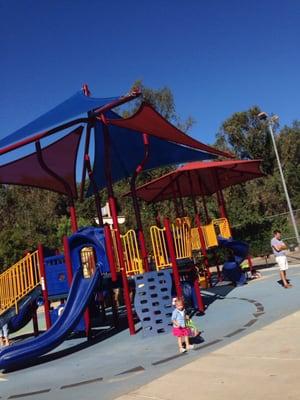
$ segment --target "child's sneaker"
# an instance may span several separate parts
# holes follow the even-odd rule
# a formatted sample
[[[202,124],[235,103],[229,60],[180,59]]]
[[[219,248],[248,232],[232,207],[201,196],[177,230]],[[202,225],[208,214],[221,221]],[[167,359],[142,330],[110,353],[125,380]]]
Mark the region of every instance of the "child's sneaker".
[[[184,353],[188,351],[184,348],[182,348],[178,351],[180,351],[180,353]]]
[[[195,349],[195,345],[191,344],[193,345],[189,345],[188,350],[192,350]]]

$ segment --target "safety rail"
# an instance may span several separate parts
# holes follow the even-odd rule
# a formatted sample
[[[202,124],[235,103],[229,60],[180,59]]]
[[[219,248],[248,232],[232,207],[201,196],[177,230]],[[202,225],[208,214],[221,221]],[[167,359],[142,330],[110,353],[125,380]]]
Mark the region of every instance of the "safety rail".
[[[181,220],[181,221],[176,220],[175,224],[172,224],[172,232],[173,238],[176,257],[176,259],[181,259],[190,258],[192,257],[191,234],[191,230],[190,226],[185,220]]]
[[[171,226],[174,244],[176,259],[192,258],[192,251],[201,250],[201,244],[197,227],[191,228],[191,221],[189,217],[176,218],[175,223]],[[129,230],[127,233],[121,236],[125,265],[127,275],[131,275],[143,273],[143,265],[139,250],[136,234],[134,230]],[[160,228],[156,226],[150,226],[150,235],[154,260],[157,271],[171,266],[165,235],[165,228]],[[215,219],[209,224],[201,226],[206,248],[218,246],[217,236],[219,232],[225,238],[231,237],[229,224],[226,218]],[[112,229],[113,248],[117,271],[121,271],[117,249],[115,230]]]
[[[165,228],[160,228],[156,226],[151,226],[150,229],[150,234],[152,246],[154,261],[155,261],[156,269],[159,270],[166,268],[171,267],[171,262],[170,264],[169,257],[166,243],[165,232]]]
[[[178,223],[186,223],[188,226],[192,227],[190,226],[192,225],[190,217],[186,216],[182,217],[177,217],[175,220],[176,225]]]
[[[134,230],[130,230],[123,235],[120,235],[122,243],[122,247],[126,272],[127,276],[143,273],[143,264],[142,259],[139,252],[136,234]],[[117,272],[120,272],[120,264],[119,257],[117,249],[116,230],[111,229],[112,234],[113,250]]]
[[[134,275],[143,273],[143,263],[139,252],[137,240],[135,231],[131,229],[125,233],[127,234],[121,235],[124,254],[124,259],[126,271],[126,275]]]
[[[17,314],[18,312],[18,302],[40,284],[40,276],[38,256],[38,250],[32,253],[27,255],[0,275],[0,315],[12,307],[15,307]]]
[[[214,219],[213,218],[212,223],[216,228],[219,232],[215,233],[218,235],[219,233],[222,237],[226,238],[230,238],[232,237],[230,227],[227,218],[220,218],[218,219]]]

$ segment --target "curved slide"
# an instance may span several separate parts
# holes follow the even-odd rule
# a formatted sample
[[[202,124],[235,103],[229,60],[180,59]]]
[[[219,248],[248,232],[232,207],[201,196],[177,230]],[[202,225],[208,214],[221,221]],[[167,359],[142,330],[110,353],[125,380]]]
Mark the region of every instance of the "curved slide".
[[[62,343],[67,337],[71,331],[75,328],[84,312],[89,302],[93,292],[100,278],[100,270],[98,267],[93,276],[88,279],[83,278],[81,269],[77,270],[74,276],[72,284],[64,310],[61,316],[50,329],[38,337],[26,340],[6,348],[0,352],[0,369],[8,369],[17,367],[35,359],[42,355],[47,353]]]
[[[9,328],[10,333],[16,332],[24,327],[28,323],[29,323],[35,310],[37,309],[37,300],[41,294],[41,290],[39,286],[30,293],[25,297],[18,302],[18,313],[16,313],[16,308],[12,307],[0,316],[0,327],[7,323]]]
[[[223,266],[223,275],[228,279],[233,282],[234,282],[238,285],[243,285],[246,281],[246,274],[241,270],[240,265],[243,261],[248,255],[249,250],[249,246],[247,243],[237,240],[231,239],[233,238],[228,239],[218,236],[218,242],[221,247],[231,250],[235,261],[226,261]]]

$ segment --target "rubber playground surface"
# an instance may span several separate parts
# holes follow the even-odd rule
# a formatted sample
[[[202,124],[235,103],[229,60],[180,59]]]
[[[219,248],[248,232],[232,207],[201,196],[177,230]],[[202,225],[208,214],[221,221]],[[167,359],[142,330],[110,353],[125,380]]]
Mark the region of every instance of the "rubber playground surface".
[[[167,334],[144,339],[140,330],[135,336],[130,336],[127,329],[116,333],[109,329],[100,331],[95,341],[91,343],[82,338],[68,340],[52,352],[40,358],[40,363],[24,369],[0,374],[0,393],[1,399],[96,399],[112,399],[136,389],[145,384],[204,356],[293,313],[300,309],[300,256],[296,255],[292,257],[288,276],[294,286],[291,290],[282,288],[278,282],[279,276],[277,268],[262,269],[262,278],[251,281],[246,285],[237,288],[227,285],[217,286],[211,289],[202,291],[208,307],[204,316],[194,316],[193,319],[203,332],[202,341],[196,344],[196,349],[186,354],[178,354],[176,340],[171,334]],[[224,370],[226,367],[224,358]]]

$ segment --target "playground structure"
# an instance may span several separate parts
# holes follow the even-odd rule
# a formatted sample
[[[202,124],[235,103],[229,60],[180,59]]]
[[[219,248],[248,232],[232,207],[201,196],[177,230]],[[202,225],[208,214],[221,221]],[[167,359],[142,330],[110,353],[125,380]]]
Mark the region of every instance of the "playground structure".
[[[56,191],[69,197],[73,236],[64,237],[64,254],[45,257],[42,244],[38,245],[38,251],[28,255],[0,277],[1,308],[0,315],[3,320],[14,308],[14,314],[18,315],[20,302],[40,286],[44,302],[47,332],[38,337],[4,350],[0,353],[0,368],[9,368],[39,357],[57,346],[78,326],[90,337],[91,321],[88,305],[103,279],[122,287],[130,334],[134,334],[135,330],[130,295],[129,281],[139,276],[156,271],[158,275],[166,268],[172,272],[176,296],[182,296],[181,279],[189,274],[197,301],[197,308],[204,313],[204,308],[199,285],[199,278],[193,254],[197,251],[202,253],[208,279],[210,274],[205,250],[217,246],[219,233],[224,238],[231,238],[230,226],[225,214],[225,206],[220,187],[217,192],[220,209],[220,218],[202,224],[197,213],[194,227],[190,218],[177,213],[177,219],[171,223],[168,218],[164,219],[163,226],[152,226],[150,232],[154,265],[148,259],[149,250],[146,246],[140,215],[135,182],[138,175],[143,169],[191,160],[212,159],[218,155],[230,157],[230,155],[205,145],[191,138],[173,126],[148,105],[144,103],[133,117],[122,119],[110,109],[138,97],[139,93],[135,92],[121,98],[93,99],[88,96],[88,88],[84,87],[83,93],[77,94],[29,125],[0,141],[0,155],[30,143],[35,143],[36,152],[0,167],[0,179],[2,183],[24,184]],[[86,133],[81,191],[82,196],[87,172],[90,178],[89,195],[94,194],[100,228],[88,228],[78,231],[74,201],[77,195],[75,172],[78,147],[83,131],[83,125],[79,126],[62,138],[42,149],[41,139],[59,131],[71,128],[80,124],[86,124]],[[131,174],[131,191],[137,227],[121,235],[118,222],[112,183],[128,175],[128,170]],[[112,228],[103,224],[99,191],[105,185],[107,186],[109,207],[113,222]],[[62,316],[51,314],[49,301],[60,300],[67,298]],[[92,169],[89,154],[89,145],[92,128],[95,132],[95,158]],[[120,163],[117,146],[124,147],[127,141],[131,142],[130,153]],[[71,121],[40,133],[44,129],[67,120],[86,111],[89,116]],[[115,316],[118,309],[113,305]],[[19,177],[20,167],[24,173]],[[120,167],[125,164],[125,171]],[[38,330],[35,324],[36,335]]]

